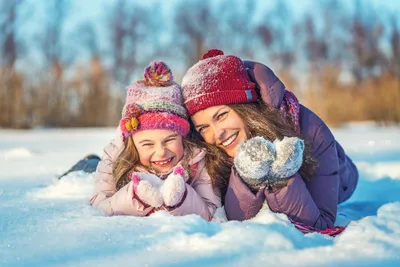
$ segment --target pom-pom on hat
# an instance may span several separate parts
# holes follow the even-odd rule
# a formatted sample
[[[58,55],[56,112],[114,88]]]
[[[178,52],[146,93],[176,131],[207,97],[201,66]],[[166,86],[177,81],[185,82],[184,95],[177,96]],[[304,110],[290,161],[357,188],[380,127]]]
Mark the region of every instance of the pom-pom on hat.
[[[247,103],[257,101],[258,97],[255,88],[255,84],[251,82],[247,73],[246,68],[242,60],[235,56],[231,55],[224,55],[223,51],[216,49],[212,49],[202,56],[201,60],[190,68],[184,76],[182,82],[182,91],[184,100],[184,104],[190,117],[197,112],[213,106],[231,104]]]
[[[126,101],[122,113],[122,118],[120,121],[120,127],[124,139],[135,133],[142,130],[161,129],[166,129],[174,131],[184,137],[188,134],[190,127],[187,117],[187,113],[183,105],[183,98],[181,93],[181,89],[178,84],[174,82],[172,73],[169,67],[163,62],[155,61],[145,68],[144,75],[144,80],[139,80],[132,83],[127,89]]]

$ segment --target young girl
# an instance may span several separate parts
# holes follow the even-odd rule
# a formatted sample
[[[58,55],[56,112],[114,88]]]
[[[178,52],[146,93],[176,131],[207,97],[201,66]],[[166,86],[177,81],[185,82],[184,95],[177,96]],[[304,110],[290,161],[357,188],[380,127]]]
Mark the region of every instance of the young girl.
[[[357,169],[324,122],[314,113],[299,103],[294,94],[287,90],[284,85],[269,68],[261,64],[250,62],[247,66],[236,56],[223,54],[221,50],[210,50],[202,59],[188,70],[182,80],[182,90],[186,107],[199,140],[214,149],[221,149],[231,160],[232,170],[230,175],[226,173],[224,186],[220,188],[224,196],[225,210],[229,220],[245,220],[257,215],[265,200],[271,211],[285,214],[298,225],[310,229],[322,230],[334,228],[338,204],[346,200],[354,193],[358,180]],[[247,70],[254,81],[250,81]]]
[[[181,90],[178,84],[173,81],[172,73],[166,64],[162,62],[154,62],[146,68],[144,74],[145,80],[139,80],[130,85],[127,90],[126,102],[117,132],[117,138],[105,147],[102,159],[96,169],[94,194],[90,201],[90,205],[101,208],[107,215],[123,215],[146,216],[157,210],[163,209],[174,215],[198,214],[207,221],[211,220],[217,207],[221,206],[220,197],[216,194],[210,177],[205,166],[206,153],[185,139],[190,128],[186,112],[182,104]]]

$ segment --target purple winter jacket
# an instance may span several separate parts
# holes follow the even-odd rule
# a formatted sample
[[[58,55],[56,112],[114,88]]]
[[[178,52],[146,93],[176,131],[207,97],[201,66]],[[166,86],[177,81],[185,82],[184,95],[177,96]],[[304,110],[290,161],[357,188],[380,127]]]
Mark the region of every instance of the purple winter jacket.
[[[304,223],[318,229],[334,228],[338,204],[346,200],[354,193],[358,180],[358,170],[339,144],[335,139],[327,125],[314,113],[300,104],[300,122],[301,134],[310,141],[312,154],[317,158],[319,164],[315,174],[310,181],[303,180],[299,173],[290,178],[287,186],[271,193],[266,189],[254,195],[233,169],[230,177],[228,189],[225,198],[225,211],[229,220],[244,220],[254,217],[259,211],[266,200],[271,211],[285,214],[296,222]],[[260,63],[250,62],[244,62],[249,69],[249,74],[258,84],[262,100],[267,104],[276,107],[280,106],[285,88],[284,84],[280,81],[270,69]]]

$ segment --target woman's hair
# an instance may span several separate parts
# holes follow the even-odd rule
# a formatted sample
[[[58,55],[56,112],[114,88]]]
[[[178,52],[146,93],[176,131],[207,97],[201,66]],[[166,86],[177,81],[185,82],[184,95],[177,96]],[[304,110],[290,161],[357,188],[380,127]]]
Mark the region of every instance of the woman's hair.
[[[131,135],[124,142],[125,146],[123,150],[118,157],[114,165],[113,170],[113,176],[116,183],[116,189],[118,190],[127,184],[131,181],[129,175],[132,171],[136,171],[138,166],[141,166],[139,154],[135,146]],[[189,161],[192,157],[195,144],[189,141],[184,138],[182,138],[183,147],[185,152],[182,161],[182,166],[188,171],[190,176]],[[147,168],[151,172],[157,174],[155,171]]]
[[[297,137],[304,140],[305,146],[303,157],[303,163],[300,170],[301,177],[306,180],[310,180],[314,174],[318,163],[310,152],[310,146],[309,141],[304,139],[300,134],[296,132],[292,122],[286,120],[279,110],[260,102],[248,104],[235,104],[227,105],[231,108],[243,119],[247,127],[249,138],[257,136],[261,136],[266,138],[272,142],[276,139],[282,140],[285,137]],[[195,129],[191,122],[191,129],[190,136],[195,143],[206,149],[208,155],[206,165],[208,171],[214,184],[220,189],[222,196],[225,196],[228,185],[230,174],[230,170],[233,164],[232,159],[227,155],[223,149],[206,143]]]
[[[303,179],[310,180],[314,175],[318,162],[311,153],[309,140],[305,139],[300,133],[296,132],[293,122],[286,120],[282,113],[277,109],[260,102],[250,104],[241,104],[229,105],[244,121],[247,127],[249,138],[257,136],[261,136],[266,138],[272,142],[277,139],[281,140],[285,137],[297,137],[304,140],[305,146],[303,156],[303,163],[300,169],[300,173]]]
[[[207,144],[202,138],[200,134],[196,131],[194,125],[190,120],[191,129],[188,137],[194,145],[201,148],[206,151],[205,162],[205,166],[208,173],[211,179],[212,184],[216,190],[216,194],[221,197],[222,203],[225,196],[229,181],[232,166],[233,162],[231,158],[227,155],[225,151],[219,148],[214,145]]]

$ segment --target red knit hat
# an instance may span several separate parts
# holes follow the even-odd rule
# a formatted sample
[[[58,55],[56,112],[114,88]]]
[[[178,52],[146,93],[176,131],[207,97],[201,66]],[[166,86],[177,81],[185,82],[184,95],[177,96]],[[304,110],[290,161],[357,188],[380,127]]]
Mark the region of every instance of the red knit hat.
[[[182,91],[184,99],[184,104],[190,117],[197,112],[213,106],[231,104],[245,103],[257,101],[257,94],[255,90],[255,84],[251,82],[248,75],[244,64],[238,57],[231,55],[225,55],[221,50],[213,49],[203,55],[202,59],[188,70],[184,76],[182,82]]]

